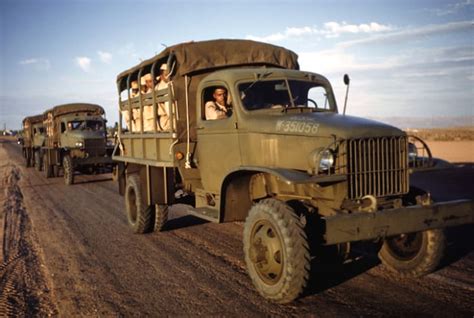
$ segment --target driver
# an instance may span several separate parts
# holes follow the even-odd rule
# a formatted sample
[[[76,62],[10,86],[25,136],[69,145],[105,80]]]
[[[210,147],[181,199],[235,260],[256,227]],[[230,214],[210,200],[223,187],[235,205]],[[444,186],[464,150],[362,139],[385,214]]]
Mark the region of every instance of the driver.
[[[231,111],[230,106],[227,102],[227,89],[224,87],[217,87],[214,91],[213,95],[214,101],[208,101],[205,105],[205,114],[206,120],[210,120],[223,119],[228,117],[231,115]]]

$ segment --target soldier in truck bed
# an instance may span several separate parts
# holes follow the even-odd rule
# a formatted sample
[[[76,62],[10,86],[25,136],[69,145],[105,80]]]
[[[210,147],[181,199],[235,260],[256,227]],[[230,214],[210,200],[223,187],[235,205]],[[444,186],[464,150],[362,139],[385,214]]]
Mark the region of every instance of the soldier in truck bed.
[[[159,118],[158,123],[160,131],[169,131],[171,127],[170,128],[169,111],[169,102],[162,102],[158,104],[158,116]],[[160,67],[160,75],[156,78],[158,82],[155,86],[155,90],[160,90],[168,88],[169,77],[169,73],[168,69],[167,64],[162,64]]]

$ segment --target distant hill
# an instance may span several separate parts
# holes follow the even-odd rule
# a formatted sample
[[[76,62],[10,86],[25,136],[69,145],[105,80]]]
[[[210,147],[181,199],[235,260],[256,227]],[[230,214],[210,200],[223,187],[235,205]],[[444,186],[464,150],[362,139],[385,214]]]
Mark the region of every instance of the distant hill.
[[[466,128],[470,127],[474,127],[474,116],[438,116],[434,117],[368,117],[374,120],[380,121],[405,130],[412,128],[449,128],[462,127]]]

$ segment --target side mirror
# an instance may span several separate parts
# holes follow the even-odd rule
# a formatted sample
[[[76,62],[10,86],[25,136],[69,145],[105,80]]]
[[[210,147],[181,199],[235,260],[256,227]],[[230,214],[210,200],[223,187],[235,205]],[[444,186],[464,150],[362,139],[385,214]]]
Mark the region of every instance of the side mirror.
[[[344,74],[343,79],[343,81],[345,85],[349,85],[350,81],[350,79],[348,75],[349,74]]]
[[[346,111],[347,103],[349,88],[350,79],[348,75],[349,74],[344,74],[343,79],[344,83],[346,86],[346,93],[345,97],[344,106],[343,115],[345,115]]]

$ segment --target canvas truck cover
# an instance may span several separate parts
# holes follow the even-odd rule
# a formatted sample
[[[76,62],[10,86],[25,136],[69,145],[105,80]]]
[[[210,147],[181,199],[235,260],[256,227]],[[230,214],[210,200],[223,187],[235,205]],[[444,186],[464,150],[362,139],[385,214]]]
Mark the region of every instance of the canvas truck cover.
[[[167,48],[154,57],[144,61],[137,65],[121,73],[117,77],[118,82],[130,73],[136,72],[141,68],[152,65],[155,61],[166,62],[169,56],[173,54],[177,62],[176,69],[174,76],[181,76],[213,69],[235,66],[240,66],[263,65],[291,69],[299,69],[297,54],[285,48],[264,43],[248,40],[209,40],[211,41],[191,42],[182,43]],[[125,89],[126,82],[123,82],[123,86],[121,90]]]
[[[44,122],[43,121],[43,115],[37,115],[33,116],[29,116],[24,118],[23,121],[23,128],[24,146],[28,147],[32,147],[33,131],[32,126],[36,124]]]
[[[76,113],[91,113],[91,115],[104,115],[104,109],[100,106],[95,104],[81,103],[72,103],[68,104],[58,105],[44,112],[43,117],[43,122],[45,127],[47,139],[47,145],[50,146],[59,141],[59,130],[60,130],[58,121],[55,124],[54,118],[62,115]]]
[[[186,103],[185,76],[188,76],[188,83],[190,122],[190,136],[193,141],[196,136],[195,126],[196,118],[195,100],[197,87],[201,79],[213,71],[220,69],[235,67],[256,67],[263,66],[299,70],[298,57],[296,53],[282,47],[249,40],[234,40],[222,39],[206,41],[181,43],[167,48],[157,55],[117,75],[117,82],[119,93],[127,89],[127,80],[131,74],[131,80],[137,80],[139,70],[142,69],[142,75],[151,71],[152,66],[159,68],[162,63],[167,63],[171,55],[169,68],[173,67],[171,80],[173,84],[174,96],[177,103],[178,113],[186,114]],[[186,119],[184,115],[176,122],[180,141],[184,141],[182,132],[186,130]]]
[[[52,115],[54,117],[62,115],[71,113],[84,112],[89,112],[95,115],[104,115],[104,109],[100,106],[95,104],[81,103],[72,103],[70,104],[65,104],[56,106],[44,112],[45,117]]]
[[[36,124],[37,123],[41,123],[43,120],[43,115],[41,114],[39,115],[38,115],[26,117],[23,120],[23,126],[27,126]]]

